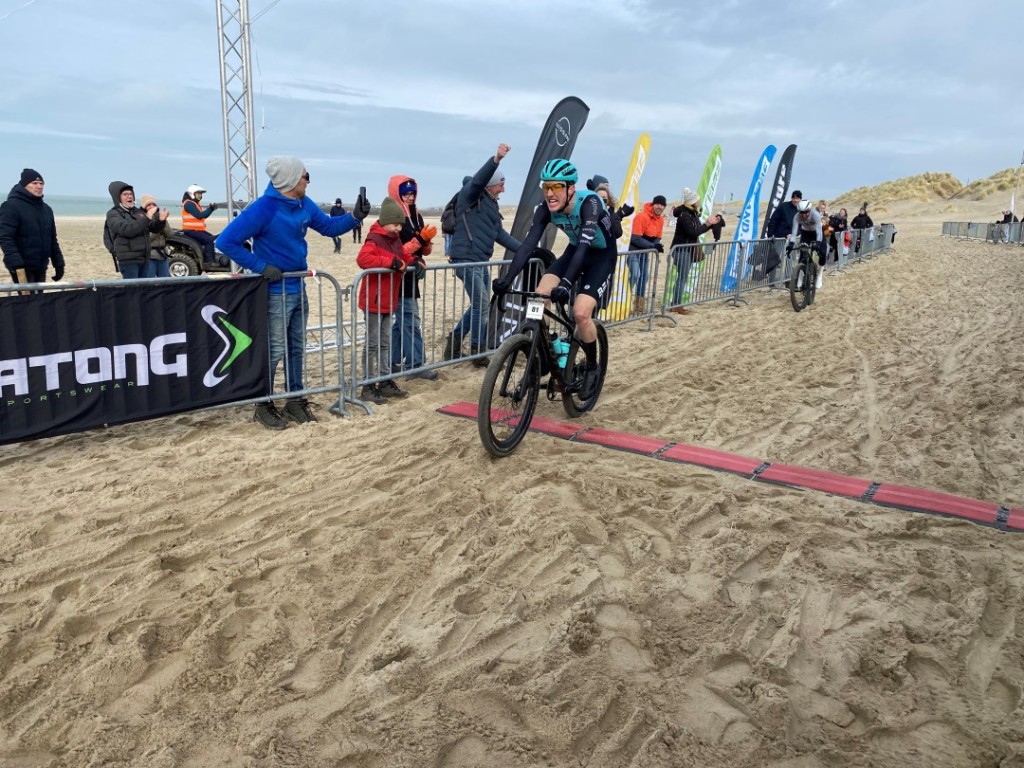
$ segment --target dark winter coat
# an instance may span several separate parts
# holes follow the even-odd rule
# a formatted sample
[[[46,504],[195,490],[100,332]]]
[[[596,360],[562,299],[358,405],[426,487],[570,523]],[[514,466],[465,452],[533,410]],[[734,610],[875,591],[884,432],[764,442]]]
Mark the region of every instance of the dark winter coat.
[[[874,226],[871,218],[865,213],[858,213],[850,223],[850,227],[853,229],[865,229]]]
[[[455,210],[456,216],[456,226],[449,247],[449,260],[453,262],[479,262],[489,260],[493,255],[495,242],[515,252],[520,246],[520,242],[503,229],[499,204],[486,191],[485,187],[499,166],[491,156],[459,192]]]
[[[784,238],[791,234],[792,227],[794,218],[798,212],[796,207],[791,201],[787,201],[780,204],[773,214],[769,221],[766,233],[766,238]]]
[[[55,268],[64,268],[64,258],[57,239],[54,216],[51,208],[39,197],[32,194],[23,186],[16,184],[11,190],[7,199],[0,207],[0,246],[5,266],[12,271],[22,268],[44,271],[51,262]]]
[[[674,207],[672,214],[677,218],[675,232],[672,242],[672,246],[683,244],[694,244],[698,242],[700,236],[712,228],[700,221],[699,214],[695,209],[684,205]]]
[[[125,209],[120,203],[121,192],[131,186],[124,182],[116,181],[107,186],[114,203],[114,207],[107,212],[105,225],[113,247],[113,253],[119,265],[124,264],[140,264],[146,261],[150,248],[150,233],[163,231],[165,223],[156,214],[151,220],[140,208]]]

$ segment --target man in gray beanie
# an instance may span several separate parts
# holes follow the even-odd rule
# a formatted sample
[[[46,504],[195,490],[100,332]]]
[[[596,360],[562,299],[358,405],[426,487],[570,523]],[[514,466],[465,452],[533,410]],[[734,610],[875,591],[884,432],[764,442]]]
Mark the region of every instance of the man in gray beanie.
[[[304,389],[302,379],[306,324],[309,308],[303,277],[283,277],[283,273],[308,271],[306,231],[311,229],[327,237],[339,236],[351,230],[370,213],[370,205],[362,195],[358,196],[351,212],[339,217],[329,217],[305,194],[311,177],[300,159],[287,156],[274,156],[268,162],[266,168],[269,182],[264,194],[245,208],[217,237],[217,247],[238,264],[263,276],[269,283],[268,309],[270,353],[268,387],[271,394],[278,364],[283,360],[285,364],[285,388],[290,394]],[[300,424],[317,420],[307,400],[298,394],[288,398],[282,413],[270,399],[256,405],[254,420],[271,429],[279,430],[288,427],[286,419]],[[251,239],[251,252],[244,244]]]
[[[498,165],[511,149],[507,144],[499,144],[494,157],[488,158],[473,177],[467,177],[458,195],[455,208],[456,224],[448,252],[450,263],[467,266],[456,271],[456,275],[463,283],[470,305],[460,320],[446,338],[444,353],[445,360],[461,357],[464,337],[468,335],[471,341],[471,354],[477,355],[487,349],[487,319],[490,296],[491,270],[486,264],[492,257],[496,242],[508,249],[517,250],[521,243],[504,230],[498,200],[504,189],[505,175]],[[479,357],[473,362],[480,367],[487,366],[487,358]]]

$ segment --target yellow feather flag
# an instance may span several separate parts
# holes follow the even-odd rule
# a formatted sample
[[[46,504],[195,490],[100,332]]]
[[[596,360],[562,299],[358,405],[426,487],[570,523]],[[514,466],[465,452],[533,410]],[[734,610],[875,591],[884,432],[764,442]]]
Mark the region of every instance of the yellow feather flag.
[[[622,255],[629,249],[632,221],[632,216],[622,221],[623,233],[617,243],[618,256],[611,289],[611,295],[605,309],[600,313],[600,318],[605,321],[614,321],[626,319],[631,315],[633,302],[626,256]],[[639,181],[649,155],[650,143],[649,135],[645,132],[639,137],[634,148],[627,170],[618,204],[631,206],[636,209],[640,204]]]

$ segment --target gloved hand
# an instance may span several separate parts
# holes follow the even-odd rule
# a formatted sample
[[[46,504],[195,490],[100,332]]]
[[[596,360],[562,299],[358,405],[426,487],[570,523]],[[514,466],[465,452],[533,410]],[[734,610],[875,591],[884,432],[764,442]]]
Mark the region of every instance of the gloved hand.
[[[392,259],[390,266],[390,269],[397,272],[404,272],[406,268],[406,263],[397,257]]]
[[[654,241],[654,249],[659,253],[664,253],[664,248],[663,244],[659,241]]]
[[[280,281],[283,277],[282,271],[276,266],[272,264],[267,264],[263,269],[261,273],[266,280],[273,282]]]
[[[218,209],[218,205],[215,203],[210,203],[209,206],[210,210],[215,211]]]
[[[437,228],[432,225],[427,225],[422,228],[418,234],[418,236],[424,244],[432,240],[437,235]]]
[[[635,207],[623,204],[619,209],[620,216],[624,218],[630,216],[635,212]]]
[[[425,278],[426,273],[426,265],[424,261],[418,259],[414,262],[415,276],[417,280]]]
[[[550,299],[554,302],[563,303],[568,302],[571,293],[572,285],[570,281],[563,277],[558,284],[550,293]]]
[[[368,201],[361,195],[357,195],[355,203],[352,210],[352,214],[354,218],[361,222],[368,216],[371,210],[371,207]]]
[[[505,278],[495,278],[492,282],[492,292],[495,297],[500,299],[502,297],[506,294],[510,287],[510,281]]]
[[[65,270],[63,264],[55,265],[55,273],[52,279],[55,282],[59,282],[63,278]]]

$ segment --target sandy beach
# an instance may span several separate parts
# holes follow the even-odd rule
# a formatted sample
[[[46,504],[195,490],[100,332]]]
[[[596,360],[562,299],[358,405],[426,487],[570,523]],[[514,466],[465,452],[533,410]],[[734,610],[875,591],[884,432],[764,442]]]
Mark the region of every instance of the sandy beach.
[[[493,461],[481,447],[474,422],[439,415],[437,407],[478,397],[482,371],[466,364],[445,368],[436,382],[411,381],[407,400],[341,419],[329,415],[322,397],[319,422],[272,433],[251,421],[251,407],[201,412],[0,448],[0,766],[45,766],[446,768],[564,766],[837,768],[841,766],[1024,766],[1024,632],[1015,619],[1024,589],[1024,538],[967,523],[752,482],[735,476],[531,434],[513,457]],[[610,331],[611,365],[599,406],[580,423],[1022,507],[1024,249],[941,239],[941,220],[993,221],[1003,197],[981,200],[891,201],[871,215],[899,227],[895,250],[827,280],[813,307],[796,315],[783,291],[756,292],[745,306],[703,305],[687,317]],[[113,278],[99,217],[58,221],[69,279]],[[339,257],[328,240],[310,233],[310,264],[350,282],[357,247],[347,235]],[[537,415],[565,419],[561,406],[541,401]]]

